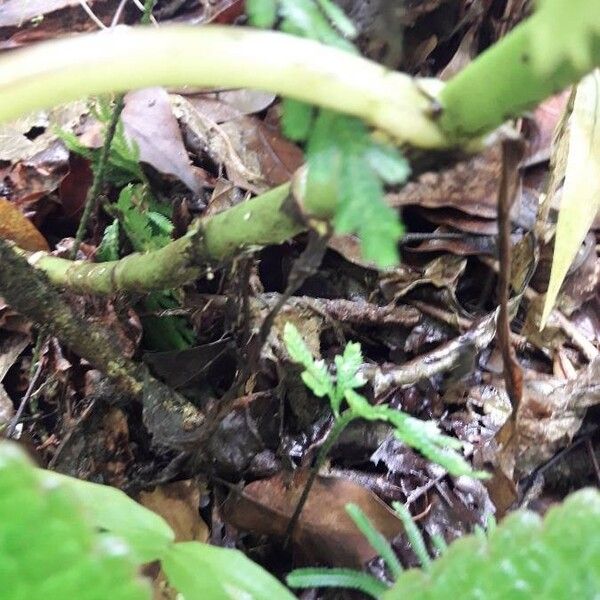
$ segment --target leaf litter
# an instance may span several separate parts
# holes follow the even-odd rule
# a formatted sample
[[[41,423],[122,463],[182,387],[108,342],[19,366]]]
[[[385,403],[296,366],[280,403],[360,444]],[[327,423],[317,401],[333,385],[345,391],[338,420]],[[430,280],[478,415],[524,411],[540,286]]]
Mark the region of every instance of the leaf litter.
[[[149,305],[136,298],[69,299],[84,314],[116,333],[126,354],[144,357],[157,376],[192,400],[207,419],[218,416],[212,436],[190,456],[160,444],[177,433],[165,427],[163,440],[151,440],[140,412],[99,373],[52,341],[44,351],[43,380],[28,407],[22,433],[41,462],[64,472],[122,487],[165,516],[186,515],[181,534],[240,547],[277,573],[286,563],[378,568],[376,556],[343,510],[346,503],[355,501],[390,541],[406,566],[416,564],[399,519],[384,504],[395,500],[409,504],[428,540],[439,534],[449,541],[521,503],[541,502],[594,481],[593,461],[578,450],[585,439],[598,454],[599,350],[597,225],[588,214],[583,242],[572,246],[576,255],[542,333],[539,329],[543,295],[547,290],[556,219],[553,208],[546,219],[535,218],[553,155],[552,135],[566,102],[564,97],[550,100],[531,115],[523,131],[533,147],[519,168],[523,184],[510,215],[510,237],[516,246],[535,230],[539,236],[540,260],[527,253],[520,268],[533,270],[519,307],[515,301],[510,340],[523,371],[523,392],[510,445],[500,436],[511,412],[497,341],[497,202],[502,163],[499,144],[470,157],[441,157],[432,164],[413,163],[410,182],[385,181],[385,214],[402,213],[407,235],[401,242],[402,264],[382,271],[358,252],[356,212],[341,216],[347,235],[332,238],[320,268],[303,282],[278,315],[254,369],[224,415],[218,410],[247,358],[247,346],[285,289],[287,277],[306,243],[304,236],[203,273],[194,288],[176,292],[169,300]],[[240,90],[187,92],[154,88],[129,94],[123,120],[127,138],[134,141],[142,166],[137,184],[146,187],[139,210],[144,224],[156,214],[181,224],[162,230],[166,240],[195,217],[212,213],[289,179],[303,161],[307,146],[287,139],[281,131],[281,104],[273,96]],[[72,106],[69,129],[90,155],[77,154],[57,139],[48,115],[22,121],[0,137],[2,179],[0,235],[32,249],[67,248],[90,182],[84,175],[99,144],[100,127],[86,108]],[[365,394],[372,403],[385,402],[418,418],[435,420],[444,433],[458,437],[471,464],[494,474],[488,483],[449,475],[397,440],[386,423],[357,422],[338,440],[308,499],[289,551],[281,546],[309,468],[331,424],[328,406],[305,389],[283,346],[282,331],[286,321],[294,322],[315,356],[330,364],[349,340],[361,342],[364,355]],[[371,12],[348,0],[359,34],[357,45],[365,53],[407,70],[435,74],[468,60],[484,35],[499,35],[506,15],[474,15],[461,0],[453,13],[444,2],[411,3],[400,16],[404,54],[395,48],[385,7],[375,1]],[[18,314],[18,307],[0,306],[1,363],[0,428],[18,405],[29,382],[33,349],[29,325]],[[93,27],[75,2],[40,2],[40,38]],[[119,219],[110,212],[98,211],[82,250],[91,258],[109,242],[117,257],[135,248],[135,235],[123,227],[105,243],[106,227]],[[166,19],[231,21],[239,16],[241,3],[221,1],[210,6],[165,2],[158,7]],[[186,346],[157,350],[140,332],[147,319],[180,319]],[[34,34],[29,22],[19,32],[10,1],[0,11],[0,25],[7,33],[3,47],[27,44]],[[368,148],[353,146],[353,166],[369,189],[378,186],[367,167]],[[89,2],[102,19],[111,21],[117,2]],[[120,186],[110,181],[102,192],[108,205],[118,206]],[[399,231],[388,231],[381,243],[389,250]],[[447,15],[445,29],[434,11]],[[470,36],[462,49],[454,42]]]

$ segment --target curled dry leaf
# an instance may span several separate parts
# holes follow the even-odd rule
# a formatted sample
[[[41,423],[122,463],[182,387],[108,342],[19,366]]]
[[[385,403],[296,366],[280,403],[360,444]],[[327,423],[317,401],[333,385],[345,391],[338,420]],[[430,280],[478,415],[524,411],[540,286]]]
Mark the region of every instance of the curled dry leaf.
[[[600,207],[600,124],[598,119],[600,115],[599,99],[600,71],[598,69],[582,80],[578,87],[570,123],[569,146],[564,185],[556,232],[553,263],[540,327],[543,328],[555,303],[563,281],[587,234],[592,225]]]

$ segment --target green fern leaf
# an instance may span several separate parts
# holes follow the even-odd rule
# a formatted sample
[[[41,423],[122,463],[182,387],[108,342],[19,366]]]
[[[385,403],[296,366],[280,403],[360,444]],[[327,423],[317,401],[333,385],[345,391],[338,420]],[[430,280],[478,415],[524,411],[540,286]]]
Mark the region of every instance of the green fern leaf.
[[[287,576],[286,581],[290,587],[307,588],[315,588],[319,587],[334,588],[348,588],[358,590],[374,598],[380,598],[382,593],[388,590],[386,586],[371,575],[350,569],[338,568],[333,569],[321,568],[301,568],[292,572]]]
[[[463,537],[451,544],[439,559],[432,562],[429,571],[414,569],[402,573],[393,588],[383,594],[383,600],[431,600],[493,598],[527,599],[534,598],[570,599],[574,598],[590,600],[598,597],[600,590],[600,495],[597,490],[588,489],[571,494],[563,504],[550,509],[543,521],[537,514],[521,510],[510,515],[487,536],[473,535]]]

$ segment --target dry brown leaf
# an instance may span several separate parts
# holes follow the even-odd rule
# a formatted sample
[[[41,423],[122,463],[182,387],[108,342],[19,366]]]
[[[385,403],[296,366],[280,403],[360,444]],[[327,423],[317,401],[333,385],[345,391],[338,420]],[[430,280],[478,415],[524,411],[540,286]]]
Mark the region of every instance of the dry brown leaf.
[[[152,492],[141,492],[139,496],[139,503],[164,518],[175,533],[176,542],[189,541],[207,542],[209,537],[208,525],[201,519],[199,512],[200,492],[197,482],[193,480],[185,480],[157,486]]]
[[[346,513],[345,507],[349,502],[358,505],[378,531],[388,539],[392,539],[403,531],[402,523],[382,501],[369,490],[347,479],[318,476],[315,481],[295,529],[292,540],[296,549],[306,560],[354,568],[360,568],[377,554]],[[223,507],[225,519],[237,528],[261,534],[283,537],[290,519],[306,484],[308,471],[297,471],[289,480],[284,473],[268,479],[253,482],[245,487],[242,494],[232,494]]]
[[[126,135],[137,143],[140,155],[140,160],[153,166],[159,172],[177,177],[193,192],[198,193],[202,187],[201,179],[191,163],[184,145],[178,122],[173,113],[167,92],[162,88],[155,87],[131,92],[126,95],[122,118]]]
[[[12,203],[5,199],[0,198],[0,237],[10,240],[14,242],[23,249],[33,251],[48,251],[49,247],[46,240],[39,231]]]

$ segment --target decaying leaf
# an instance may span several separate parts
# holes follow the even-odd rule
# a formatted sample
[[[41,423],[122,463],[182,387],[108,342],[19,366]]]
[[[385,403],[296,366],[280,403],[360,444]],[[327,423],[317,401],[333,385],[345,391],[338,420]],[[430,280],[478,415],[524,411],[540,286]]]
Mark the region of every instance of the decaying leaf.
[[[13,241],[20,247],[26,250],[35,251],[45,251],[49,250],[48,243],[36,227],[8,200],[0,198],[0,237]]]
[[[357,504],[376,528],[388,539],[392,539],[403,531],[402,523],[390,509],[369,490],[347,479],[319,476],[315,481],[295,529],[292,540],[296,549],[307,560],[355,568],[359,568],[375,556],[375,552],[347,514],[345,508],[347,503]],[[269,479],[256,481],[246,486],[241,494],[233,493],[225,503],[224,511],[227,521],[236,527],[256,533],[283,537],[307,481],[308,471],[298,471],[289,478],[283,473]]]
[[[162,173],[174,175],[187,185],[193,192],[199,192],[202,186],[202,182],[191,164],[185,148],[179,126],[171,108],[167,92],[162,88],[148,88],[127,94],[122,118],[126,134],[131,139],[135,141],[139,148],[140,160],[149,164]]]
[[[200,490],[197,483],[193,480],[185,480],[157,486],[152,492],[141,492],[139,498],[140,503],[165,519],[175,534],[175,541],[194,541],[207,542],[209,535],[208,527],[199,514]]]
[[[561,286],[570,266],[595,219],[600,205],[600,91],[600,70],[597,70],[582,80],[578,87],[570,125],[569,149],[561,204],[557,226],[552,269],[541,322],[543,328],[554,305]]]

